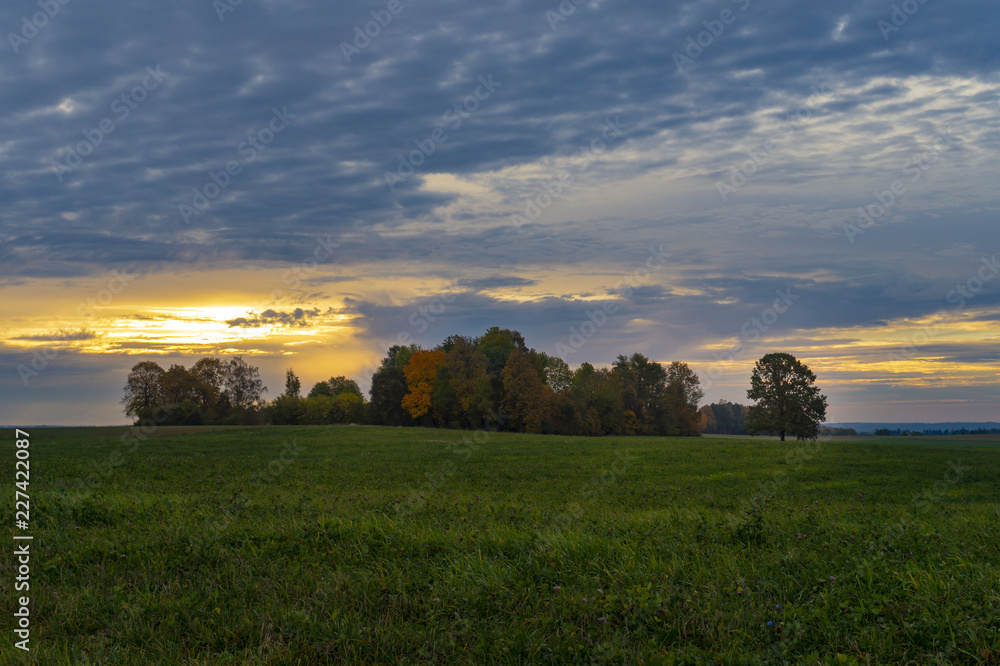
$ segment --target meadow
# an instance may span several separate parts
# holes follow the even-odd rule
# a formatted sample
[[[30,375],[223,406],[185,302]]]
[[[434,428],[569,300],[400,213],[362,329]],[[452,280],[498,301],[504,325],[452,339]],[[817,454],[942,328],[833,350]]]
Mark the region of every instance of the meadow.
[[[6,629],[0,657],[4,664],[709,664],[984,664],[1000,662],[1000,437],[866,438],[809,443],[727,438],[582,438],[353,426],[156,429],[145,437],[120,439],[125,428],[31,429],[31,651],[13,648],[15,558],[0,556]],[[4,430],[9,486],[4,494],[10,545],[14,529],[14,432]]]

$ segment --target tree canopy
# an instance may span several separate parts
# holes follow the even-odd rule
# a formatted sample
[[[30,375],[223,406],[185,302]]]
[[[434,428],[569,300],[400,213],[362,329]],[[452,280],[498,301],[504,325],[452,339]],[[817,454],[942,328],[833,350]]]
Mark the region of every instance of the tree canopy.
[[[789,353],[772,353],[764,356],[756,362],[751,377],[751,386],[746,395],[757,403],[748,409],[746,427],[748,434],[778,434],[784,442],[787,433],[799,439],[815,439],[819,433],[819,426],[826,418],[827,400],[815,385],[816,376],[810,369]]]
[[[357,382],[342,375],[315,383],[306,397],[302,397],[302,384],[292,368],[286,368],[283,394],[268,402],[263,401],[264,387],[257,369],[238,356],[231,359],[201,358],[189,370],[177,365],[165,370],[151,360],[136,364],[128,378],[123,401],[128,415],[142,420],[158,407],[167,408],[168,424],[239,423],[308,424],[357,423],[403,426],[414,425],[576,435],[700,435],[701,422],[698,403],[702,396],[698,376],[684,363],[656,362],[637,352],[619,358],[608,368],[597,368],[586,362],[573,371],[563,359],[528,347],[520,331],[492,326],[480,337],[450,335],[432,350],[414,344],[389,347],[372,379],[367,403]]]
[[[245,362],[240,355],[225,361],[213,357],[199,359],[190,370],[180,365],[173,365],[166,371],[154,361],[142,361],[133,366],[127,378],[122,401],[127,415],[139,421],[155,417],[156,422],[171,425],[195,425],[219,423],[252,423],[258,409],[263,406],[263,393],[267,391],[260,378],[258,368]]]
[[[154,409],[165,403],[166,393],[163,380],[166,373],[157,363],[150,361],[143,361],[134,365],[127,379],[124,389],[125,394],[121,401],[125,406],[125,414],[138,420],[149,417]]]

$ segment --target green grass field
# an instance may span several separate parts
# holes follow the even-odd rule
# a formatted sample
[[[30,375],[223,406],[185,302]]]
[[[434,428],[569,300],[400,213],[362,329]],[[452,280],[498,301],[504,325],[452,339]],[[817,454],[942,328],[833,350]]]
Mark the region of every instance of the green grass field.
[[[738,439],[576,438],[375,427],[271,427],[263,428],[159,428],[146,439],[120,439],[123,429],[30,429],[30,530],[14,530],[14,431],[5,430],[8,535],[31,533],[31,651],[13,648],[16,563],[9,546],[0,561],[6,627],[0,657],[3,664],[317,664],[566,663],[597,664],[791,663],[999,663],[1000,645],[1000,437],[957,437],[804,443]]]

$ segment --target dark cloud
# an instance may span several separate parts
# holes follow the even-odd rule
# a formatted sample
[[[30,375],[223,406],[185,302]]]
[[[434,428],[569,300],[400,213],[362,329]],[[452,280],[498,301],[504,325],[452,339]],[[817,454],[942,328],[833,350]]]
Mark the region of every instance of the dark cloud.
[[[15,336],[10,339],[15,340],[32,341],[37,342],[42,341],[63,342],[82,341],[94,339],[98,336],[93,332],[84,329],[77,331],[59,331],[54,333],[46,334]]]
[[[296,308],[292,311],[285,312],[268,309],[258,313],[250,313],[250,317],[242,317],[229,320],[225,322],[229,327],[252,328],[259,328],[263,326],[307,327],[313,324],[314,320],[322,314],[319,308],[308,309]],[[327,313],[333,312],[331,308]]]
[[[514,276],[494,276],[496,277],[481,278],[468,281],[468,286],[473,289],[478,290],[485,290],[506,287],[522,287],[534,285],[538,281]]]
[[[886,42],[875,24],[892,9],[874,0],[845,7],[807,7],[789,1],[770,3],[584,5],[552,29],[542,6],[519,2],[475,9],[451,2],[407,7],[348,63],[341,49],[380,7],[356,1],[321,7],[288,2],[245,2],[220,19],[211,5],[202,2],[67,5],[5,62],[2,126],[7,129],[0,188],[7,259],[40,247],[52,261],[42,265],[3,261],[7,271],[72,276],[65,264],[112,264],[123,259],[166,263],[210,261],[222,250],[223,258],[254,260],[267,256],[301,256],[300,245],[313,234],[424,218],[454,196],[417,191],[424,174],[436,171],[473,174],[570,153],[595,138],[605,118],[620,114],[632,123],[628,141],[640,142],[666,129],[678,133],[677,142],[696,141],[712,126],[713,137],[737,139],[755,127],[752,112],[778,93],[800,98],[821,78],[860,91],[823,107],[829,117],[849,113],[870,101],[900,96],[906,88],[879,80],[888,75],[990,75],[1000,50],[988,35],[974,38],[980,18],[996,11],[988,2],[965,2],[960,12],[928,4]],[[449,136],[394,194],[385,187],[382,176],[440,125]],[[672,58],[728,6],[737,18],[680,74]],[[185,222],[177,207],[208,188],[231,160],[241,169],[205,208]],[[454,130],[443,118],[476,91],[478,77],[492,75],[501,85]],[[291,124],[260,150],[249,150],[246,139],[268,127],[275,110],[287,109]],[[23,1],[6,4],[0,22],[16,33],[22,17],[38,11],[35,3]],[[93,149],[72,172],[54,167],[82,143]],[[105,117],[114,124],[113,132],[97,141]],[[163,80],[148,78],[158,66]]]

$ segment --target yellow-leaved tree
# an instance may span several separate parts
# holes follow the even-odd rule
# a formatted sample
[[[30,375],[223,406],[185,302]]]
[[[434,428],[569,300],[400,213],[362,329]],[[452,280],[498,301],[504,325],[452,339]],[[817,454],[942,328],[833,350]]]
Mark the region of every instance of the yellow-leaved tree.
[[[429,412],[432,406],[432,398],[434,383],[439,367],[445,363],[446,354],[438,349],[432,351],[418,351],[414,353],[404,367],[404,372],[409,390],[402,400],[402,405],[414,419],[421,418]]]

